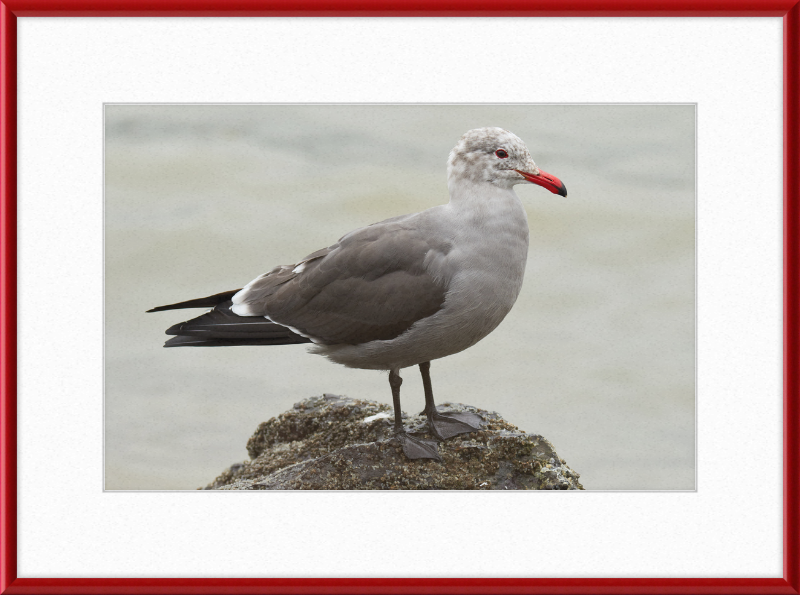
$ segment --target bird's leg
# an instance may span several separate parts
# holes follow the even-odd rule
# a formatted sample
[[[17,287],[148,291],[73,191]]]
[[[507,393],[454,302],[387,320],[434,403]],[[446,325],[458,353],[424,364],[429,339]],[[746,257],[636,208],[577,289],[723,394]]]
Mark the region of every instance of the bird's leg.
[[[441,441],[456,435],[481,430],[481,419],[477,414],[466,412],[453,412],[445,414],[438,414],[434,401],[430,376],[430,362],[419,363],[419,367],[422,377],[426,401],[423,413],[427,416],[431,434]]]
[[[391,370],[389,374],[389,381],[392,392],[395,417],[394,432],[403,449],[404,454],[410,459],[432,458],[431,459],[441,460],[436,442],[428,440],[424,440],[414,437],[407,433],[403,425],[401,408],[400,403],[400,388],[402,381],[398,370]]]
[[[394,429],[397,434],[404,431],[402,420],[402,416],[400,400],[400,388],[402,384],[402,379],[397,371],[391,370],[389,373],[389,381],[392,392],[395,418],[395,425]]]

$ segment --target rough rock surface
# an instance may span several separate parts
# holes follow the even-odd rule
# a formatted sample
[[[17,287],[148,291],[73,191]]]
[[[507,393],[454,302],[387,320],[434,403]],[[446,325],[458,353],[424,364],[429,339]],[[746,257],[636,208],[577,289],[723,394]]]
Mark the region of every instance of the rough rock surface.
[[[232,465],[204,489],[251,490],[321,489],[330,490],[391,489],[501,489],[583,489],[578,474],[569,468],[545,438],[523,432],[494,413],[464,405],[446,403],[438,407],[439,412],[470,411],[480,416],[484,423],[483,430],[454,437],[438,444],[442,461],[406,459],[397,441],[392,438],[393,416],[390,406],[374,402],[327,394],[320,397],[312,397],[294,405],[293,409],[260,425],[246,444],[251,460]],[[404,427],[421,437],[432,439],[427,432],[427,419],[422,415],[404,416]]]

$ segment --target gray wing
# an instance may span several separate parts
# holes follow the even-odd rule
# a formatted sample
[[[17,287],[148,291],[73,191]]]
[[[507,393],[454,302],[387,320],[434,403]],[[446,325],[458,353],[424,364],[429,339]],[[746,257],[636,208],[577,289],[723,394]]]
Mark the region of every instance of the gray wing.
[[[358,344],[376,340],[387,340],[399,336],[416,322],[439,311],[445,301],[446,287],[426,271],[424,263],[432,251],[446,254],[450,247],[447,242],[423,233],[413,224],[414,216],[398,217],[351,232],[334,245],[311,254],[297,265],[277,267],[249,284],[233,298],[235,312],[245,315],[262,315],[325,344]]]

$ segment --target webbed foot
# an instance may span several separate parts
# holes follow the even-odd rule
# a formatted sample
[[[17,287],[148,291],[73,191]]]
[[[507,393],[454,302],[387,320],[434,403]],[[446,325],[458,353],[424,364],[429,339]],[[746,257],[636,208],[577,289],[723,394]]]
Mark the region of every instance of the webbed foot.
[[[428,418],[431,434],[438,439],[442,441],[457,435],[482,430],[482,419],[476,414],[468,412],[450,412],[446,414],[441,414],[434,410],[431,412],[426,412]]]
[[[404,431],[395,433],[395,436],[400,443],[404,453],[409,459],[434,459],[440,461],[442,460],[439,454],[437,442],[418,438]]]

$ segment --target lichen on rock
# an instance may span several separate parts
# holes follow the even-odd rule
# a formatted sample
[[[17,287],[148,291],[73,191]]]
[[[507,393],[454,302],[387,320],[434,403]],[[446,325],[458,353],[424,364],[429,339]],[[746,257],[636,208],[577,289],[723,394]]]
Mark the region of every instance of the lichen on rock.
[[[537,489],[552,490],[583,489],[578,476],[557,454],[549,441],[538,435],[525,433],[503,419],[496,413],[461,404],[446,403],[437,407],[440,413],[467,411],[477,414],[483,422],[483,430],[454,437],[438,444],[442,462],[429,459],[409,461],[393,434],[393,414],[389,406],[375,402],[326,394],[320,397],[312,397],[294,405],[293,409],[259,425],[246,447],[251,460],[234,464],[204,489],[225,490],[263,490],[318,489],[328,490],[403,489],[469,490],[476,489]],[[406,430],[428,439],[426,417],[422,414],[403,418]]]

